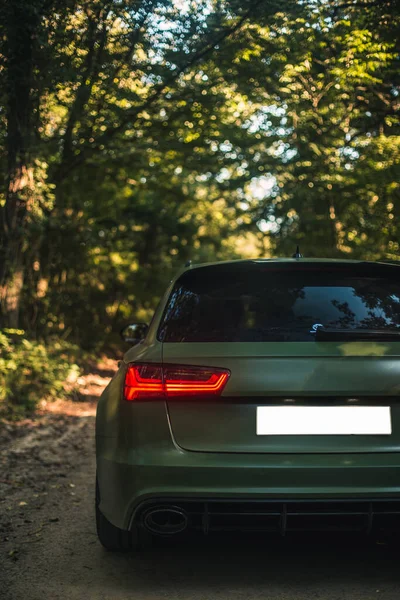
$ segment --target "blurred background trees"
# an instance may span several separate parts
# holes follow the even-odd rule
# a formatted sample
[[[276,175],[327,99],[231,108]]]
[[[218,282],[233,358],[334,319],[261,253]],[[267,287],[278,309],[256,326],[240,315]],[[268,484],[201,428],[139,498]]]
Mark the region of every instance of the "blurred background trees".
[[[163,290],[177,269],[189,259],[195,261],[292,254],[297,242],[306,256],[396,259],[399,253],[399,47],[400,11],[397,1],[265,0],[8,0],[0,6],[0,257],[1,327],[21,328],[42,339],[54,334],[89,348],[104,342],[128,318],[148,321]]]

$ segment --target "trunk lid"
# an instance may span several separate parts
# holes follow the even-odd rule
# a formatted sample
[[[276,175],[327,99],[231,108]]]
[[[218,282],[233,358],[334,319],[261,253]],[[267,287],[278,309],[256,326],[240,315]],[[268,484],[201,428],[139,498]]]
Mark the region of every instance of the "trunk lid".
[[[400,342],[340,342],[251,342],[163,343],[163,364],[188,364],[201,366],[227,368],[232,372],[221,397],[206,400],[185,398],[168,399],[168,409],[172,433],[177,444],[186,450],[208,452],[249,453],[320,453],[391,452],[400,451]],[[390,406],[392,431],[391,435],[257,435],[257,408],[268,406]]]

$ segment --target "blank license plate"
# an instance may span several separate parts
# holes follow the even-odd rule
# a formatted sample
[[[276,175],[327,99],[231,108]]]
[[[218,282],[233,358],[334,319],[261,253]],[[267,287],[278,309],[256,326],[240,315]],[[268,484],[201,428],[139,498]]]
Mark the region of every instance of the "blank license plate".
[[[257,435],[390,435],[392,431],[390,406],[336,406],[332,407],[292,406],[257,407]]]

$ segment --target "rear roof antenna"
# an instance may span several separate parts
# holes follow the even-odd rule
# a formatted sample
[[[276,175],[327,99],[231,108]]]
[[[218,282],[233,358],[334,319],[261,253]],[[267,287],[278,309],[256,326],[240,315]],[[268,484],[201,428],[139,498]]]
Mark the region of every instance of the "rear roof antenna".
[[[300,252],[299,245],[297,245],[296,250],[296,251],[292,256],[292,258],[297,258],[295,259],[303,258],[303,256]]]
[[[188,260],[185,264],[184,266],[186,267],[190,267],[192,264],[192,260]]]

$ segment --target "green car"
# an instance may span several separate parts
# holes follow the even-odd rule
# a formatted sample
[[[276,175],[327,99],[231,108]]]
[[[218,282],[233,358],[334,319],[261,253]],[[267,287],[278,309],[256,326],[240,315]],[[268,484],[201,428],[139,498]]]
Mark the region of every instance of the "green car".
[[[400,526],[400,265],[393,263],[296,258],[291,259],[245,260],[188,266],[172,281],[149,326],[131,325],[122,332],[132,346],[98,403],[96,426],[97,478],[96,493],[97,532],[101,543],[109,550],[138,549],[151,536],[180,536],[186,531],[241,530],[245,531],[352,530],[367,532]]]

